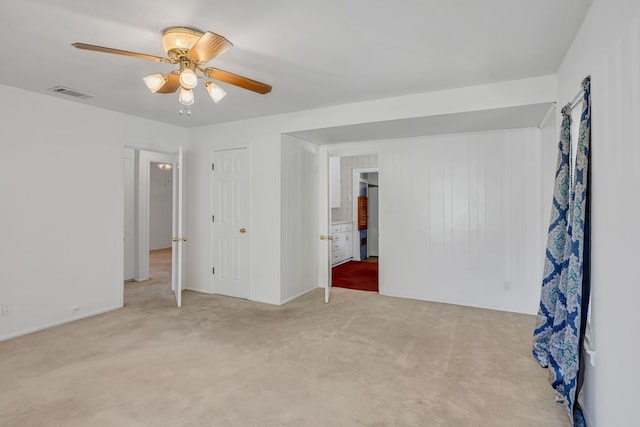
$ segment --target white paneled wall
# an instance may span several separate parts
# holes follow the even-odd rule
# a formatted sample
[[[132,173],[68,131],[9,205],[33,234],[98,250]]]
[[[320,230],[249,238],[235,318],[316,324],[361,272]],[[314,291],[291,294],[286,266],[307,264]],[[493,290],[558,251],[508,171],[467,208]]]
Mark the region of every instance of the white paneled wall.
[[[317,287],[318,283],[318,242],[319,236],[317,232],[319,219],[318,214],[319,204],[318,183],[318,146],[287,135],[282,135],[282,205],[281,228],[282,232],[281,253],[282,272],[281,303],[287,302]]]
[[[537,128],[497,132],[427,137],[393,141],[384,144],[381,153],[380,194],[380,218],[382,277],[380,290],[383,294],[535,314],[537,307],[544,249],[541,214],[541,133]]]

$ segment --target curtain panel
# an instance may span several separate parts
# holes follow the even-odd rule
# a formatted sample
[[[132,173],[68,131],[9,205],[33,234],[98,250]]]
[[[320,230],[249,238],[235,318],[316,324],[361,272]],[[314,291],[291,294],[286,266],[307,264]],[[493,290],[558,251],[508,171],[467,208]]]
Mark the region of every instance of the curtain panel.
[[[583,93],[582,109],[575,164],[571,166],[571,104],[562,109],[562,119],[551,220],[548,236],[540,303],[533,340],[533,355],[542,366],[549,368],[550,383],[555,390],[558,402],[564,404],[572,421],[579,425],[581,418],[577,412],[575,403],[580,380],[580,356],[585,329],[590,290],[590,237],[589,166],[591,130],[590,76],[582,82]]]

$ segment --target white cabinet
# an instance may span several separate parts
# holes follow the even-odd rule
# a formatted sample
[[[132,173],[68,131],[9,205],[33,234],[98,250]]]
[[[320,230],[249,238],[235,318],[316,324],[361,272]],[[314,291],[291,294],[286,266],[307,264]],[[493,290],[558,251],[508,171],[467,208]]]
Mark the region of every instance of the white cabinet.
[[[352,258],[352,222],[333,224],[331,227],[331,234],[332,238],[331,243],[331,260],[332,266],[346,262]]]
[[[341,205],[341,182],[340,161],[340,157],[330,157],[329,159],[330,163],[329,167],[330,171],[330,208],[339,208]]]

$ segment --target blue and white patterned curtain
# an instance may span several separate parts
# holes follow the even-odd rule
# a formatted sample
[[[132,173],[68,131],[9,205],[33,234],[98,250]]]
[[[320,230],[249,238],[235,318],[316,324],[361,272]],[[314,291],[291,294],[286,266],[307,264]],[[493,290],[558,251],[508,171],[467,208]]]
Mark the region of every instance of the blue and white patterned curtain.
[[[583,91],[582,110],[575,165],[571,166],[571,104],[562,109],[562,118],[551,221],[548,234],[546,255],[540,305],[533,341],[533,355],[543,367],[549,367],[550,382],[557,394],[557,401],[565,405],[570,417],[574,421],[575,402],[579,380],[580,357],[590,291],[589,254],[590,238],[588,170],[590,138],[590,76],[582,81]]]

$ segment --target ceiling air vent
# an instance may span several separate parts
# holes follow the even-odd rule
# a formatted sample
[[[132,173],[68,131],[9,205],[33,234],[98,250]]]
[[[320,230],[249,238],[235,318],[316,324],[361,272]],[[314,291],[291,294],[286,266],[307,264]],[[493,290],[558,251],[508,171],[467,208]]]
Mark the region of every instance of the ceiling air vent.
[[[56,86],[49,89],[47,90],[52,92],[69,96],[76,98],[83,99],[85,99],[93,97],[93,95],[88,94],[80,92],[79,91],[62,86]]]

